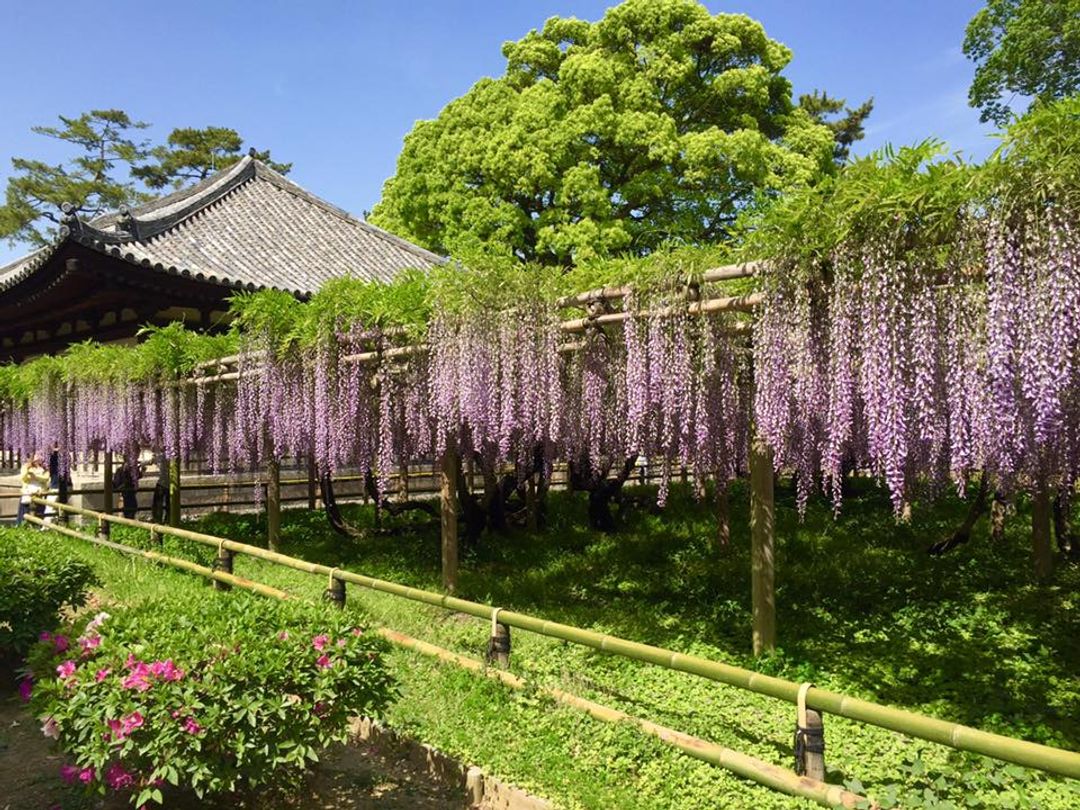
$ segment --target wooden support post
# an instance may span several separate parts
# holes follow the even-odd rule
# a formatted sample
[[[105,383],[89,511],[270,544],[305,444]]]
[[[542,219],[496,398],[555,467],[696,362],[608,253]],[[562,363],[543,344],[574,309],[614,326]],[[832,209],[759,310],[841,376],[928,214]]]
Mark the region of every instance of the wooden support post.
[[[110,515],[114,513],[113,466],[113,454],[111,450],[104,453],[103,488],[103,500],[102,511],[106,514]]]
[[[280,551],[281,529],[281,502],[280,479],[280,462],[273,458],[267,465],[266,504],[268,545],[269,549],[276,552]]]
[[[823,720],[820,712],[806,706],[806,694],[813,684],[805,683],[800,686],[797,701],[797,724],[795,736],[795,768],[796,774],[821,782],[825,781],[825,744]]]
[[[150,540],[151,544],[159,548],[163,547],[163,541],[162,536],[159,532],[154,529],[150,529]]]
[[[774,512],[774,475],[772,450],[759,436],[752,438],[750,455],[751,513],[752,613],[752,638],[754,655],[758,655],[775,649],[776,637],[774,565],[775,539]]]
[[[456,591],[458,579],[458,504],[457,481],[458,456],[456,450],[448,447],[442,458],[441,471],[441,500],[440,504],[441,520],[442,575],[444,588],[452,594]]]
[[[102,518],[99,517],[97,523],[97,534],[98,538],[107,540],[109,538],[110,528],[110,523]]]
[[[307,490],[308,510],[315,510],[317,507],[317,476],[314,455],[308,455],[307,462]]]
[[[1036,482],[1032,500],[1032,554],[1035,577],[1040,582],[1048,582],[1053,575],[1054,561],[1051,542],[1051,522],[1052,512],[1050,491],[1044,479]]]
[[[346,602],[346,585],[345,581],[334,576],[334,572],[331,571],[327,589],[324,594],[324,598],[339,609],[344,609]]]
[[[218,553],[213,565],[214,570],[229,574],[233,574],[234,553],[222,545],[219,546]],[[213,580],[214,590],[223,591],[229,591],[232,586],[228,583],[217,580]]]
[[[719,550],[727,550],[730,545],[730,516],[729,487],[725,472],[718,472],[716,476],[715,506],[717,523],[716,543]]]
[[[487,662],[505,669],[509,667],[511,648],[510,628],[506,625],[498,622],[499,608],[493,610],[491,632],[485,657]]]

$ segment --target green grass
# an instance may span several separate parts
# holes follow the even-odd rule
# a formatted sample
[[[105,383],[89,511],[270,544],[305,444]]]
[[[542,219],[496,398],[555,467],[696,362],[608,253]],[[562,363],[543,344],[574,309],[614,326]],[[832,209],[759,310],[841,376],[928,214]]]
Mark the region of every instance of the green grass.
[[[516,532],[490,537],[464,559],[460,590],[464,597],[768,672],[1011,735],[1077,750],[1080,746],[1080,596],[1080,570],[1063,568],[1052,586],[1037,586],[1030,577],[1024,515],[1012,520],[1004,544],[993,546],[982,524],[971,542],[940,559],[927,557],[924,547],[952,532],[965,506],[954,498],[917,512],[908,526],[894,523],[886,496],[871,487],[848,500],[838,520],[823,503],[812,504],[804,522],[797,521],[792,492],[778,490],[777,603],[780,652],[756,661],[749,654],[749,555],[745,490],[736,487],[732,497],[732,544],[717,550],[710,508],[677,492],[663,515],[630,510],[618,535],[600,536],[585,529],[583,504],[564,494],[553,495],[551,526],[541,535]],[[628,727],[606,725],[533,694],[514,693],[478,677],[401,650],[392,656],[403,694],[387,718],[397,728],[570,808],[756,808],[808,806],[691,759]],[[578,694],[789,767],[794,706],[708,681],[515,631],[512,669],[536,683],[559,685]],[[830,716],[825,719],[830,782],[856,781],[878,797],[900,791],[903,806],[1071,807],[1080,801],[1077,785]],[[332,534],[321,514],[286,512],[283,531],[285,553],[428,589],[438,589],[439,529],[423,521],[397,522],[398,530],[366,541],[349,541]],[[488,628],[481,622],[350,586],[349,600],[384,625],[475,657],[483,653]],[[84,553],[98,561],[108,597],[130,602],[161,588],[187,587],[207,593],[194,579],[88,547]],[[324,580],[240,557],[236,573],[317,598]],[[191,524],[204,532],[263,543],[262,516],[212,515]],[[173,552],[206,556],[214,552],[168,540]],[[349,519],[370,524],[370,509],[350,507]]]

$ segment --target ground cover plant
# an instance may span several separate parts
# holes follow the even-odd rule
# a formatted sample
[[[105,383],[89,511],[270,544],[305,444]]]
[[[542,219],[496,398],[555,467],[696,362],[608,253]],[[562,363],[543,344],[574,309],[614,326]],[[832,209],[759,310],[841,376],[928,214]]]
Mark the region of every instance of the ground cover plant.
[[[745,648],[749,625],[748,550],[740,543],[716,547],[710,509],[677,486],[663,515],[627,508],[616,536],[586,531],[580,519],[584,506],[571,495],[555,494],[550,529],[539,536],[516,530],[483,542],[465,561],[459,589],[470,598],[736,664],[1019,737],[1075,750],[1080,744],[1080,691],[1073,676],[1080,663],[1075,566],[1063,567],[1049,588],[1015,574],[1027,554],[1022,521],[1013,522],[1001,543],[992,543],[983,524],[961,553],[936,559],[925,556],[925,538],[949,531],[965,508],[957,497],[915,512],[909,525],[894,522],[887,491],[862,480],[852,483],[844,516],[835,521],[828,505],[813,499],[800,522],[795,488],[785,484],[778,493],[778,621],[781,650],[758,660]],[[388,712],[392,724],[568,807],[791,807],[800,805],[649,741],[633,729],[608,728],[534,694],[518,694],[410,653],[392,655],[404,697]],[[769,699],[523,633],[514,633],[513,668],[535,683],[550,684],[781,764],[789,762],[793,708]],[[888,806],[892,796],[901,806],[1068,807],[1076,798],[1075,784],[827,716],[829,779],[857,783]],[[422,518],[403,518],[394,531],[349,544],[327,529],[323,514],[286,511],[282,540],[286,553],[430,589],[438,589],[437,534]],[[487,645],[485,624],[350,587],[348,598],[380,623],[475,657]],[[325,581],[240,557],[237,571],[317,600]],[[193,523],[200,530],[249,542],[266,531],[260,515],[217,515]],[[732,494],[732,537],[746,537],[746,491],[738,484]],[[371,509],[347,507],[350,521],[371,527]]]

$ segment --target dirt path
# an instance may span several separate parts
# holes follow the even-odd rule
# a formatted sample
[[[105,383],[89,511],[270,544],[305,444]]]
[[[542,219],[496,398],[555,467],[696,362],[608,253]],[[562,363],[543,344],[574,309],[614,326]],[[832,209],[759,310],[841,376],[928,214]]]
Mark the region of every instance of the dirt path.
[[[382,751],[365,744],[338,746],[327,754],[315,770],[313,779],[301,796],[285,801],[279,799],[270,805],[265,798],[255,797],[250,807],[286,807],[292,810],[463,810],[467,805],[462,794],[434,781],[428,773],[392,751]],[[58,774],[64,759],[54,748],[16,696],[0,692],[0,810],[48,810],[59,807],[65,810],[117,810],[130,806],[125,802],[87,798],[73,793],[62,784]],[[196,800],[168,802],[167,807],[181,810],[239,808],[233,797],[216,804]]]

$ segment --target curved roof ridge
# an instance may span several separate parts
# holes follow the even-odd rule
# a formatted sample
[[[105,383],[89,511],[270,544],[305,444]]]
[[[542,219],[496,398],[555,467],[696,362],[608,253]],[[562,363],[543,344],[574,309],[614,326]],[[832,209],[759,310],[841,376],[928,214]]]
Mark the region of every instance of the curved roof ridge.
[[[446,258],[374,225],[323,199],[259,161],[255,161],[255,176],[269,181],[286,191],[322,209],[364,229],[376,236],[386,240],[423,258],[428,261],[441,264],[447,262]]]

